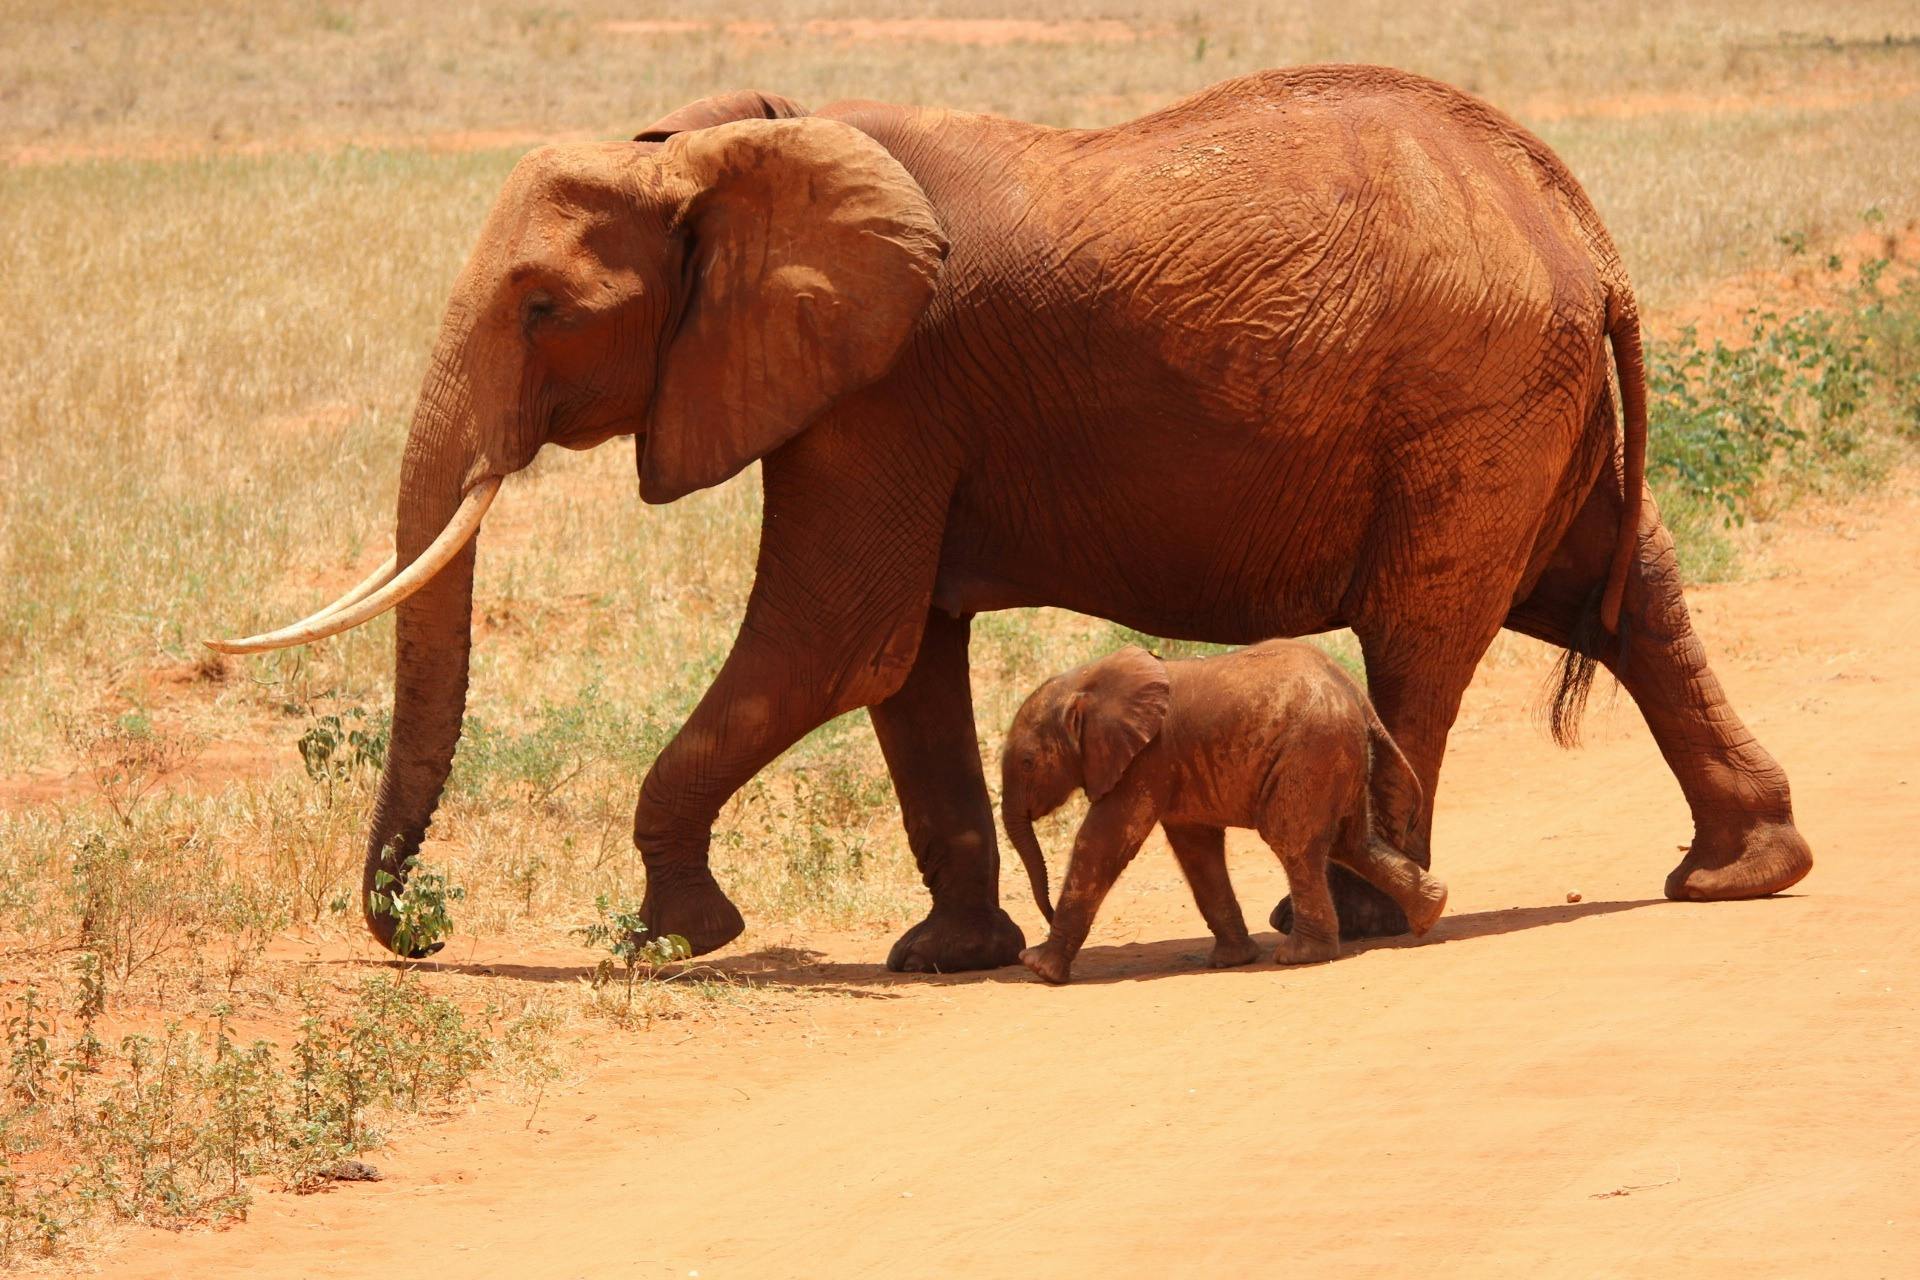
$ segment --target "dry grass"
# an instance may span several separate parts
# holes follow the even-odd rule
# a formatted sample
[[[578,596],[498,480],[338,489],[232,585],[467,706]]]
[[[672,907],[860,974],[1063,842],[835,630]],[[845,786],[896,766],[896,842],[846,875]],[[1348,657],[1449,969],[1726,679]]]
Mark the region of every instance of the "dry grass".
[[[283,1023],[299,967],[253,957],[289,929],[332,946],[358,936],[353,894],[372,772],[349,765],[330,782],[308,776],[296,744],[330,713],[375,726],[388,698],[390,622],[315,647],[230,667],[201,663],[196,638],[300,615],[385,552],[402,433],[448,286],[523,136],[620,136],[687,99],[750,84],[816,103],[857,95],[995,111],[1071,127],[1107,124],[1244,69],[1320,59],[1392,62],[1466,85],[1539,128],[1589,184],[1652,305],[1678,306],[1729,274],[1780,265],[1788,232],[1818,244],[1853,231],[1869,206],[1899,226],[1920,215],[1920,27],[1909,4],[1515,5],[1358,0],[1290,6],[1066,0],[1048,12],[1086,37],[973,44],[983,29],[939,25],[1019,13],[1005,4],[895,0],[886,13],[921,25],[863,39],[874,5],[773,0],[736,16],[772,28],[744,34],[696,4],[414,7],[327,3],[108,6],[14,2],[0,19],[0,135],[15,158],[0,174],[0,744],[0,991],[15,1001],[30,976],[55,1004],[56,1040],[74,1031],[75,949],[102,954],[74,876],[101,839],[131,850],[116,890],[143,905],[107,968],[116,1015],[135,1023],[186,994],[199,1016],[237,991]],[[548,458],[507,487],[482,537],[471,731],[427,855],[467,889],[460,926],[533,948],[566,948],[597,894],[637,898],[639,869],[627,835],[637,781],[726,654],[750,583],[759,498],[753,474],[659,512],[638,504],[628,445]],[[876,747],[858,714],[819,731],[748,788],[724,814],[714,849],[721,876],[752,920],[779,928],[900,928],[924,908]],[[1033,682],[1125,638],[1115,627],[1050,610],[982,617],[973,662],[985,756]],[[695,29],[608,31],[605,22],[708,21]]]
[[[414,6],[296,2],[140,9],[65,3],[16,4],[0,64],[14,90],[0,100],[5,135],[19,152],[36,156],[434,137],[443,143],[567,133],[616,136],[718,86],[758,85],[816,104],[847,96],[942,104],[1074,127],[1110,123],[1242,70],[1312,61],[1376,61],[1423,71],[1480,93],[1544,133],[1588,180],[1654,299],[1761,258],[1780,232],[1842,229],[1869,204],[1913,215],[1913,161],[1901,144],[1920,122],[1920,34],[1910,5],[1891,0],[1826,5],[1748,4],[1407,3],[1403,0],[1197,5],[1071,0],[1048,9],[1063,38],[976,44],[993,19],[1035,20],[1002,0],[898,0],[883,10],[897,25],[874,27],[874,5],[777,0],[733,10],[691,3]]]

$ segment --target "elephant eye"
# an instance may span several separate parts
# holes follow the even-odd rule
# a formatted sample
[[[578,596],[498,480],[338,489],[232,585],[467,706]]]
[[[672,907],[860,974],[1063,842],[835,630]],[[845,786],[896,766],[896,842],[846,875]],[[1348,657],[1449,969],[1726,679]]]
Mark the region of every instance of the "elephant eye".
[[[552,319],[557,314],[558,306],[553,296],[542,291],[535,291],[528,294],[522,304],[522,321],[523,331],[530,335],[541,324]]]

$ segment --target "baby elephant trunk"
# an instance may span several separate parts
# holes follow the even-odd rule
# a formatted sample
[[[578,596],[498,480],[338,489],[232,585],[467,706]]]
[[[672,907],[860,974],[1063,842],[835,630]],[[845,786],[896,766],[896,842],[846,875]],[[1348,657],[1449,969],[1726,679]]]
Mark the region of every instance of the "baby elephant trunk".
[[[1019,855],[1025,868],[1036,904],[1046,920],[1051,923],[1055,914],[1049,900],[1048,873],[1043,852],[1036,838],[1031,818],[1024,803],[1011,802],[1003,805],[1003,821],[1011,841]]]

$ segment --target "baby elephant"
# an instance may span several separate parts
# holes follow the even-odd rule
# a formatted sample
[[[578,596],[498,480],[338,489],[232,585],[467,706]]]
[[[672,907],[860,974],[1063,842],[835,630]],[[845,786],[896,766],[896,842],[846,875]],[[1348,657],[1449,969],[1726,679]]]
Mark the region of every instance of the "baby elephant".
[[[1446,887],[1376,834],[1403,841],[1421,798],[1420,784],[1363,692],[1323,652],[1299,642],[1273,641],[1210,659],[1166,662],[1134,646],[1049,679],[1023,703],[1008,734],[1003,759],[1003,820],[1052,929],[1045,944],[1025,950],[1020,959],[1047,983],[1064,983],[1102,900],[1157,821],[1161,824],[1215,941],[1210,963],[1222,968],[1257,958],[1225,866],[1223,827],[1252,827],[1269,844],[1285,868],[1294,904],[1294,927],[1274,956],[1280,964],[1323,962],[1338,955],[1339,924],[1327,882],[1327,859],[1336,858],[1396,901],[1416,934],[1427,932],[1445,907]],[[1059,808],[1079,786],[1092,802],[1076,837],[1057,912],[1048,904],[1047,871],[1032,823]],[[1382,813],[1370,813],[1369,766],[1381,772]]]

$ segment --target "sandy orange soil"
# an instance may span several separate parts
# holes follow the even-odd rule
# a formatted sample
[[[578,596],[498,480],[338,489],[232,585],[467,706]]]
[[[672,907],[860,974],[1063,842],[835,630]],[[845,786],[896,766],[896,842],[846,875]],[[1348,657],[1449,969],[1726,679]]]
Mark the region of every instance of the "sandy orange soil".
[[[1201,925],[1164,848],[1151,845],[1115,893],[1069,988],[1047,989],[1017,970],[930,980],[884,973],[884,937],[816,937],[722,962],[755,980],[820,989],[816,997],[612,1040],[608,1058],[536,1112],[498,1100],[370,1156],[388,1177],[310,1197],[263,1195],[249,1222],[219,1233],[137,1235],[101,1264],[111,1277],[365,1277],[370,1267],[459,1276],[1208,1276],[1281,1267],[1306,1276],[1910,1276],[1920,1272],[1920,979],[1906,878],[1920,821],[1920,564],[1920,482],[1910,475],[1871,503],[1799,513],[1780,526],[1743,583],[1694,592],[1695,611],[1738,706],[1790,771],[1819,867],[1789,896],[1740,904],[1668,904],[1658,889],[1689,829],[1681,797],[1625,697],[1591,717],[1588,747],[1571,755],[1549,747],[1535,712],[1545,653],[1504,641],[1468,696],[1439,798],[1438,867],[1455,888],[1449,915],[1424,945],[1376,944],[1315,969],[1206,971]],[[1250,917],[1262,919],[1284,885],[1270,855],[1242,839],[1233,864]],[[1004,898],[1031,931],[1036,914],[1010,879]]]

